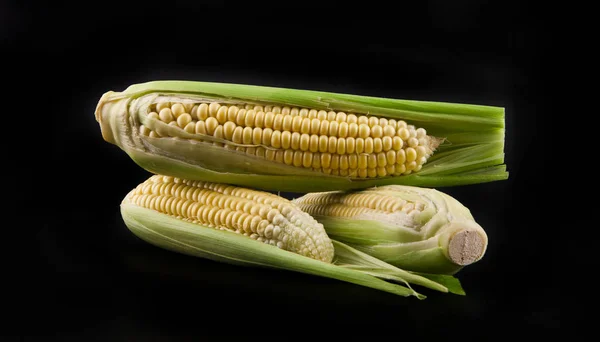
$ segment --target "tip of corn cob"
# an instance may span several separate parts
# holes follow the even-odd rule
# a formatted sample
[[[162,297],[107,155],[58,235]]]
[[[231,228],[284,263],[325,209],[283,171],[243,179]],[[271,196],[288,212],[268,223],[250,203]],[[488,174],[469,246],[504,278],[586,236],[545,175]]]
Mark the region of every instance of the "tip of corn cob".
[[[108,101],[115,92],[109,91],[103,94],[96,107],[95,114],[96,121],[100,124],[101,132],[102,136],[104,140],[110,143],[115,143],[115,137],[111,128],[110,123],[110,112],[109,108],[112,106],[112,102]]]

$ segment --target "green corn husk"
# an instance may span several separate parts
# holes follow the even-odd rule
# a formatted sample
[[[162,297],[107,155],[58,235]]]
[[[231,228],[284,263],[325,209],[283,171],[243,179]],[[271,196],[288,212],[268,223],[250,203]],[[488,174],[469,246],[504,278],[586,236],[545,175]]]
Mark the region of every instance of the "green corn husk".
[[[424,295],[414,290],[409,284],[422,286],[436,291],[453,293],[461,295],[465,294],[457,278],[449,276],[416,273],[406,271],[377,259],[338,241],[332,241],[334,249],[334,256],[331,263],[294,253],[227,230],[220,230],[189,221],[138,205],[129,200],[129,195],[123,199],[120,207],[123,220],[130,231],[143,240],[155,246],[179,253],[242,266],[261,267],[291,271],[335,279],[403,296],[413,296],[424,300]]]
[[[452,197],[435,189],[396,185],[389,185],[359,191],[310,193],[292,201],[323,225],[329,237],[341,242],[395,266],[406,270],[436,274],[454,274],[466,266],[476,262],[483,257],[487,248],[488,238],[484,230],[474,219],[468,208]],[[398,208],[398,201],[409,203],[419,202],[424,204],[424,209],[412,216]],[[352,208],[364,208],[375,203],[385,202],[389,210],[374,209],[351,215],[339,215],[343,211],[348,214]],[[353,199],[348,195],[362,195]],[[397,209],[389,211],[395,204]]]
[[[507,179],[508,175],[504,162],[504,109],[500,107],[391,99],[324,92],[232,84],[183,81],[156,81],[129,86],[124,92],[107,92],[100,98],[95,114],[105,140],[118,146],[124,151],[141,167],[153,173],[189,179],[231,184],[271,191],[285,191],[302,193],[320,191],[359,189],[390,184],[399,184],[430,187],[451,186],[495,181]],[[230,149],[226,149],[210,142],[223,142],[211,136],[206,136],[207,142],[188,140],[193,137],[182,130],[148,117],[150,105],[159,98],[175,101],[217,101],[227,103],[250,103],[260,105],[282,105],[374,115],[401,120],[427,130],[428,134],[439,138],[444,141],[419,172],[406,175],[367,179],[355,179],[347,177],[329,175],[267,160]],[[153,138],[140,134],[138,127],[142,125],[172,133],[181,138]]]

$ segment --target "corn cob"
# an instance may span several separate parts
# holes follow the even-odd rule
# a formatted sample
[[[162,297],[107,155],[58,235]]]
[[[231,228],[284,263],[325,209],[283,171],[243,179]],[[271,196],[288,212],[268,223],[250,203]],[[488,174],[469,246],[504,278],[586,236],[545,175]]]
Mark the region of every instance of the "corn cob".
[[[139,165],[150,172],[188,179],[224,183],[267,190],[300,192],[357,189],[386,184],[401,184],[427,186],[457,185],[506,179],[507,175],[503,162],[504,132],[504,112],[502,108],[470,105],[396,100],[311,91],[201,82],[162,81],[134,85],[122,92],[106,92],[100,100],[95,114],[105,140],[120,147]]]
[[[421,285],[438,291],[464,294],[457,280],[451,277],[439,278],[405,271],[368,255],[339,242],[330,240],[321,224],[290,201],[270,193],[221,184],[179,179],[168,176],[154,175],[127,194],[121,204],[121,213],[126,225],[133,233],[149,243],[176,252],[239,265],[276,268],[332,278],[404,296],[426,297],[410,288],[409,283]]]
[[[272,194],[221,184],[184,180],[166,176],[154,176],[138,186],[126,197],[128,202],[191,222],[217,229],[225,230],[244,235],[256,240],[270,244],[295,253],[326,262],[331,262],[333,258],[333,245],[325,232],[312,217],[300,210],[287,200]]]
[[[431,273],[454,274],[463,267],[482,259],[487,247],[487,235],[480,225],[476,223],[469,210],[454,198],[437,190],[397,185],[389,185],[360,191],[310,193],[293,200],[302,211],[306,212],[323,224],[329,236],[388,263],[410,271]]]

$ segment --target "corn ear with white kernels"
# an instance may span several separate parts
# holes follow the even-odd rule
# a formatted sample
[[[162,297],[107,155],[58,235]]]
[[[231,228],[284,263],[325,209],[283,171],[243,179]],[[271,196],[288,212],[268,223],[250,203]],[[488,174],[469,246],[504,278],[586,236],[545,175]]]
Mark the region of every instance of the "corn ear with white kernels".
[[[483,228],[476,222],[468,209],[453,197],[434,189],[395,185],[390,185],[357,191],[341,191],[310,193],[293,200],[299,207],[324,225],[326,231],[330,238],[343,242],[363,252],[403,269],[418,272],[442,274],[454,274],[464,267],[481,259],[486,251],[488,238]]]
[[[238,265],[280,269],[336,279],[404,296],[426,297],[411,288],[410,283],[427,287],[438,291],[464,294],[457,279],[451,277],[439,278],[425,276],[405,271],[329,238],[322,225],[287,199],[265,192],[221,184],[180,179],[166,176],[154,175],[128,193],[121,203],[121,214],[126,225],[135,235],[156,246],[180,253]]]
[[[180,81],[157,81],[129,86],[124,92],[107,92],[100,99],[95,114],[105,140],[118,146],[143,168],[153,173],[189,179],[223,183],[274,191],[305,192],[358,189],[389,184],[437,187],[504,180],[508,177],[504,163],[504,109],[499,107],[390,99],[314,91],[232,84]]]

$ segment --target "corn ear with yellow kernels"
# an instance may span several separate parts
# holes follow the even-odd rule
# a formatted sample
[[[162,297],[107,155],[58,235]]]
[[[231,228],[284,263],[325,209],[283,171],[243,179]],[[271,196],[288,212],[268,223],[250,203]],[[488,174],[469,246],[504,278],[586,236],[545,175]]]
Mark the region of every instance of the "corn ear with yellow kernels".
[[[389,184],[400,184],[418,186],[447,186],[504,180],[508,177],[504,163],[504,109],[499,107],[392,99],[313,91],[233,84],[181,81],[156,81],[131,86],[122,92],[107,92],[100,99],[95,114],[105,140],[118,146],[143,168],[153,173],[195,180],[233,184],[240,186],[275,191],[305,192],[358,189]]]
[[[435,189],[396,185],[389,185],[357,191],[341,191],[310,193],[293,200],[299,207],[323,224],[330,238],[343,242],[359,250],[400,268],[416,272],[443,274],[454,274],[464,267],[481,259],[486,251],[488,240],[486,232],[474,219],[468,208],[452,197]]]
[[[420,285],[439,291],[463,294],[462,289],[455,278],[432,278],[405,271],[368,255],[342,243],[330,240],[321,224],[289,200],[269,193],[222,184],[179,179],[167,176],[154,175],[127,194],[121,204],[121,214],[126,225],[135,235],[156,246],[180,253],[238,265],[273,268],[305,273],[344,281],[403,296],[415,296],[421,299],[425,297],[411,288],[409,283]]]

